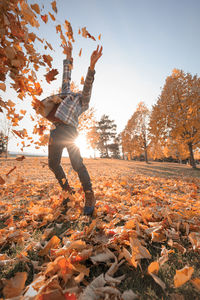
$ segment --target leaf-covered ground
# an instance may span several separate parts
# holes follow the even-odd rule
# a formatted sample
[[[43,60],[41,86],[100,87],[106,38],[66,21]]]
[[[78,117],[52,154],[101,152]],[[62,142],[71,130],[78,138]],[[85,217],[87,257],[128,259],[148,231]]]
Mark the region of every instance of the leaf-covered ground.
[[[2,298],[50,300],[79,299],[83,300],[110,299],[181,299],[200,299],[200,289],[200,171],[191,170],[190,167],[176,164],[131,162],[114,160],[84,160],[87,166],[91,176],[97,201],[94,218],[90,219],[82,215],[84,196],[77,176],[70,167],[69,160],[63,158],[63,164],[71,184],[76,189],[76,194],[72,197],[68,207],[62,206],[62,201],[67,195],[62,194],[61,190],[48,167],[46,158],[23,158],[17,160],[13,158],[1,159],[0,197],[0,294]]]

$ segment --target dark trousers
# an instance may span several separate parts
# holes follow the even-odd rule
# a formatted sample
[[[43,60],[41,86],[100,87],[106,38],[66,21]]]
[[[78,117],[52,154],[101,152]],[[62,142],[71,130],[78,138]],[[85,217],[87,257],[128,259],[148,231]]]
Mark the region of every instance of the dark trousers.
[[[88,190],[92,190],[92,187],[90,177],[81,157],[79,148],[75,145],[75,140],[78,134],[75,127],[63,124],[56,125],[56,129],[50,131],[50,136],[48,148],[48,163],[49,167],[53,172],[63,190],[66,189],[69,185],[68,181],[61,165],[61,159],[63,150],[66,146],[68,152],[71,164],[73,168],[78,174],[81,183],[84,191]]]

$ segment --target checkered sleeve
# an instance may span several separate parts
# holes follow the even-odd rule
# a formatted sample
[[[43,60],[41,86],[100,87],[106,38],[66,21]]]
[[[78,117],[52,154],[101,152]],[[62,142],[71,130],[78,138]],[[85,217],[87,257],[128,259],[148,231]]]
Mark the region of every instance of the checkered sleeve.
[[[88,70],[87,75],[85,80],[83,89],[81,97],[82,111],[84,111],[88,109],[91,96],[92,88],[93,83],[94,79],[95,70],[91,70],[89,67]]]
[[[63,72],[62,89],[62,94],[64,94],[70,92],[71,75],[72,65],[72,58],[71,60],[67,59],[66,58],[63,62]]]

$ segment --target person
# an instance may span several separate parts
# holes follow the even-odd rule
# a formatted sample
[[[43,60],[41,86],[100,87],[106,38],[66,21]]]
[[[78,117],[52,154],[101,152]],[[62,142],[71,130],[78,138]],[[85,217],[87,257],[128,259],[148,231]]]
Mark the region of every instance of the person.
[[[54,126],[50,131],[50,135],[48,147],[48,163],[50,170],[52,170],[62,189],[72,194],[74,189],[70,186],[65,173],[61,165],[61,159],[63,150],[66,146],[68,152],[71,164],[73,168],[77,173],[85,194],[84,215],[92,216],[96,201],[89,174],[83,162],[79,149],[75,143],[75,140],[78,134],[77,130],[78,124],[78,117],[89,108],[89,103],[91,96],[92,86],[94,79],[96,63],[102,55],[102,47],[97,46],[97,49],[91,54],[90,63],[82,92],[75,93],[70,90],[71,73],[73,60],[72,55],[72,46],[70,42],[64,47],[64,52],[67,56],[63,63],[63,72],[62,89],[60,94],[57,94],[64,100],[56,107],[56,111],[49,113],[53,113],[52,119]],[[70,200],[67,197],[65,204]],[[48,119],[51,119],[50,115]]]

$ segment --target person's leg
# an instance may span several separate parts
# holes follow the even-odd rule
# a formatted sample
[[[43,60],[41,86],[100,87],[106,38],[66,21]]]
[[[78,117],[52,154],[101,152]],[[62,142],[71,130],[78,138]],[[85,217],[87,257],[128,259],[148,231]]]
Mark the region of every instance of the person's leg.
[[[94,191],[93,193],[90,177],[86,168],[84,164],[83,165],[83,160],[80,154],[80,150],[79,149],[74,142],[74,139],[71,139],[67,144],[67,148],[72,167],[77,172],[84,191],[85,193],[85,201],[84,214],[87,215],[92,215],[94,210],[95,202]]]
[[[61,133],[59,127],[58,127],[50,132],[50,137],[48,147],[48,163],[49,167],[53,172],[55,175],[55,176],[63,190],[68,190],[69,186],[69,184],[65,174],[62,167],[60,163],[61,161],[62,153],[65,146],[63,141]]]

